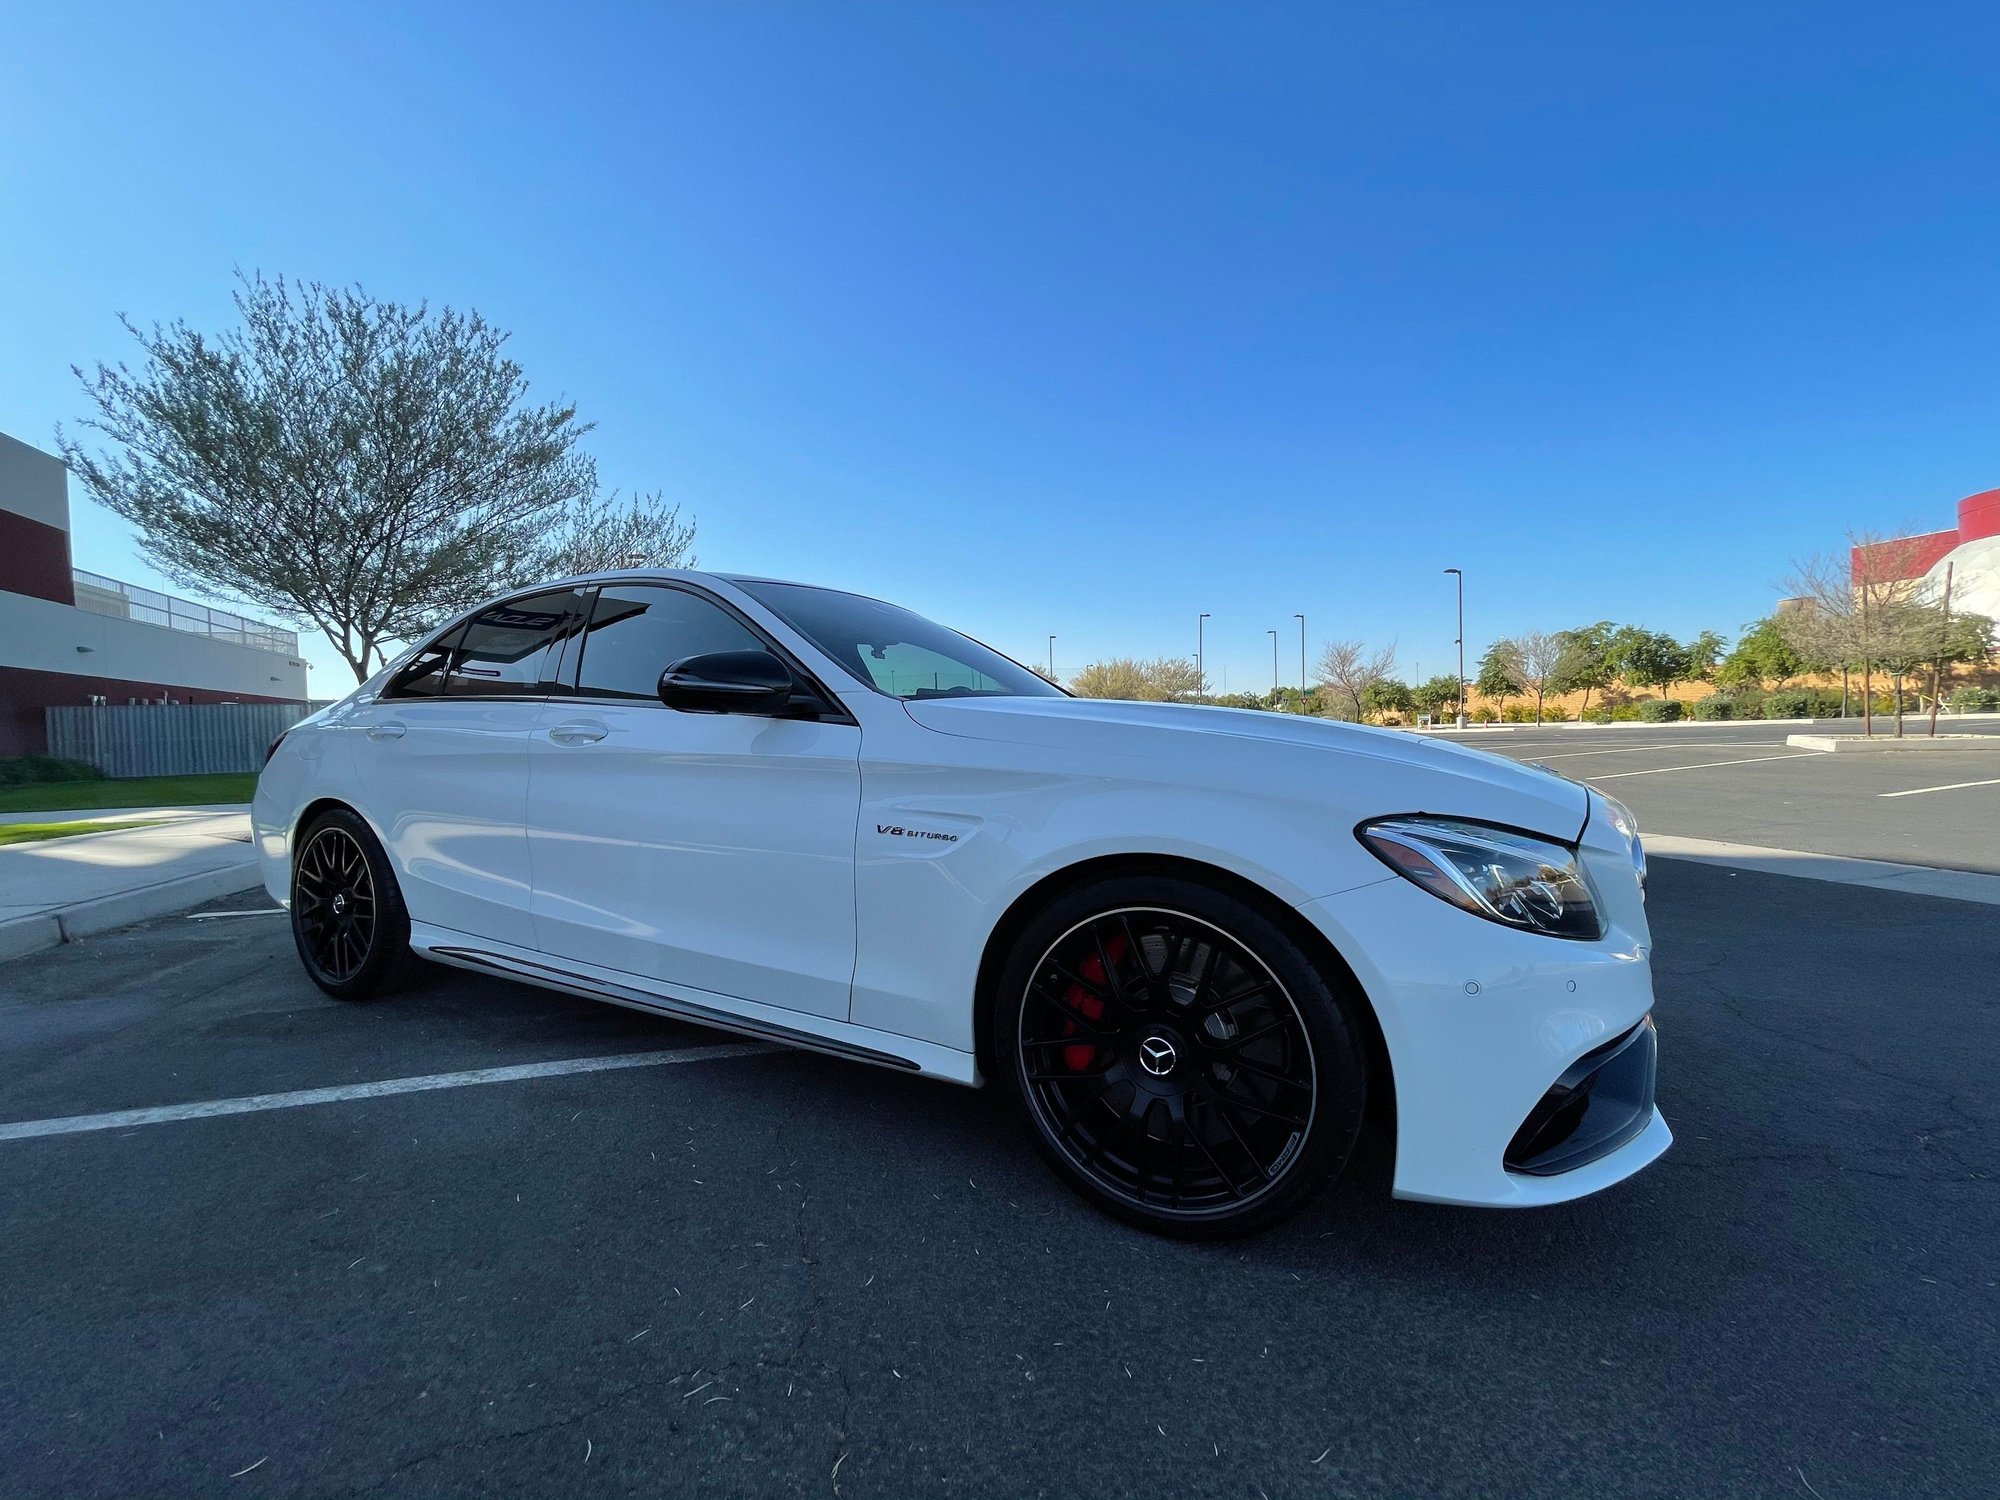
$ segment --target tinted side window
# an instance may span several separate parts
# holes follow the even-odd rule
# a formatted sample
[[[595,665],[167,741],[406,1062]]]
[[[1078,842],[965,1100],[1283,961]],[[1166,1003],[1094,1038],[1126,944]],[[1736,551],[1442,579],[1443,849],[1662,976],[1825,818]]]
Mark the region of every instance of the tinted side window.
[[[574,591],[563,590],[517,600],[482,611],[469,622],[454,657],[444,692],[451,696],[535,695],[553,670],[552,653],[557,647],[577,601]]]
[[[459,626],[448,632],[437,641],[419,650],[398,675],[383,696],[388,697],[419,697],[436,696],[441,692],[451,653],[463,634],[464,626]]]
[[[606,586],[600,592],[584,639],[577,692],[584,696],[657,700],[658,680],[668,665],[687,656],[718,651],[765,649],[765,643],[724,608],[685,590],[638,585]]]

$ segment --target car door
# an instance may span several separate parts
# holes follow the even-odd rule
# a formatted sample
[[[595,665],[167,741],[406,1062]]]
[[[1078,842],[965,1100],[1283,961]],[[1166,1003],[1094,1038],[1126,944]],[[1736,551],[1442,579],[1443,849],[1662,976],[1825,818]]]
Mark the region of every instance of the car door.
[[[356,777],[363,795],[361,809],[382,837],[413,920],[461,933],[519,942],[530,927],[528,846],[525,830],[529,746],[568,634],[578,619],[583,596],[573,589],[529,595],[487,608],[419,653],[352,725]]]
[[[847,1017],[854,959],[853,855],[859,800],[860,731],[829,694],[821,718],[671,710],[658,699],[658,679],[669,664],[700,653],[771,648],[773,643],[733,610],[702,590],[670,584],[606,584],[596,593],[569,686],[547,702],[531,750],[528,819],[536,939],[546,953],[716,994],[842,1019]]]

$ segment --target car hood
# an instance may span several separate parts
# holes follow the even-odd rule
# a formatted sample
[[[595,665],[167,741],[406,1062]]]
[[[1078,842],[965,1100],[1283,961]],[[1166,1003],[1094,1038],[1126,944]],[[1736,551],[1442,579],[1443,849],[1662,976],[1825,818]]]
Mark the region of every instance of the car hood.
[[[1285,713],[1204,706],[1074,698],[996,697],[910,700],[904,706],[917,723],[936,732],[987,741],[1075,752],[1088,772],[1090,756],[1133,757],[1177,764],[1190,779],[1252,778],[1280,793],[1300,794],[1309,783],[1368,814],[1428,812],[1503,822],[1568,839],[1577,837],[1588,815],[1588,792],[1581,784],[1498,755],[1406,731]]]

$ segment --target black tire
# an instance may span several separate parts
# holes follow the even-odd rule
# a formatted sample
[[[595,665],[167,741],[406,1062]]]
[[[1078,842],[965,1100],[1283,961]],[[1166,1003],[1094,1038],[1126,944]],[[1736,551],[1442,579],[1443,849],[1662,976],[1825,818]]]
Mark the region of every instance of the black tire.
[[[1357,1007],[1367,1004],[1344,977],[1322,972],[1275,921],[1237,897],[1186,879],[1132,876],[1098,881],[1061,894],[1025,925],[1001,970],[992,1008],[991,1053],[998,1082],[1043,1157],[1072,1188],[1115,1217],[1164,1235],[1215,1240],[1261,1231],[1295,1213],[1341,1175],[1353,1152],[1367,1101],[1368,1067]]]
[[[410,919],[386,853],[364,820],[345,808],[334,808],[318,815],[302,830],[294,844],[290,911],[292,931],[299,956],[310,979],[329,996],[346,1001],[365,1001],[403,987],[418,969],[417,959],[410,949]]]

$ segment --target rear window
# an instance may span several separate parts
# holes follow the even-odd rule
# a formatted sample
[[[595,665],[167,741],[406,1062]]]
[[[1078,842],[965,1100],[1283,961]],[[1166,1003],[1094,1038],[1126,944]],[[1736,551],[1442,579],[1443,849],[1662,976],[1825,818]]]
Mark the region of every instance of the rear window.
[[[444,691],[447,696],[535,695],[553,675],[553,655],[578,601],[574,591],[562,590],[512,601],[483,610],[468,623],[455,651]]]

